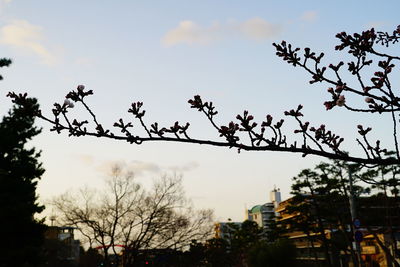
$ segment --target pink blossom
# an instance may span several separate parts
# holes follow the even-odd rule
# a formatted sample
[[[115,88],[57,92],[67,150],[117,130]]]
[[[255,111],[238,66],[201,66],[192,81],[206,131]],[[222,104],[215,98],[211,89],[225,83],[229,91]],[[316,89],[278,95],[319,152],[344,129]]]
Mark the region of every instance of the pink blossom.
[[[345,98],[344,95],[340,95],[337,101],[336,100],[336,105],[340,107],[344,106],[345,102]]]

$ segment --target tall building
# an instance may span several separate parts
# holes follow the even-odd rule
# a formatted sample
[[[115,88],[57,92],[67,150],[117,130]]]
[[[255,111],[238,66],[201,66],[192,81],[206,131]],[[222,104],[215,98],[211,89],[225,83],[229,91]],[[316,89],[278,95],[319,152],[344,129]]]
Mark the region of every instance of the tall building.
[[[246,208],[246,219],[252,221],[256,222],[261,228],[268,229],[272,222],[274,222],[276,216],[275,211],[281,201],[281,197],[279,187],[278,189],[274,188],[275,189],[270,192],[270,202],[269,202],[262,204],[253,206],[252,208],[248,210]]]
[[[280,189],[275,187],[270,193],[270,200],[274,205],[275,210],[278,207],[280,202],[281,202],[281,198]]]

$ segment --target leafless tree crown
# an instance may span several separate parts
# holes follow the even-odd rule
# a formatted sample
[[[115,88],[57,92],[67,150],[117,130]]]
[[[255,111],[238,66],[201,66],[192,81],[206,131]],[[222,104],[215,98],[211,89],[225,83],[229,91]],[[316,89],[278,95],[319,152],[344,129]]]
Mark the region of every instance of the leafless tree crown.
[[[90,247],[96,247],[102,250],[106,256],[111,249],[116,254],[116,248],[121,247],[125,250],[124,257],[125,262],[134,261],[139,251],[149,249],[181,249],[189,246],[192,240],[203,241],[210,237],[213,223],[213,212],[209,210],[194,210],[189,200],[185,197],[180,178],[164,176],[157,180],[150,190],[146,190],[136,183],[132,173],[126,173],[119,167],[115,167],[107,182],[107,190],[103,194],[93,190],[85,189],[74,195],[67,193],[55,198],[52,203],[59,215],[59,224],[77,227]]]

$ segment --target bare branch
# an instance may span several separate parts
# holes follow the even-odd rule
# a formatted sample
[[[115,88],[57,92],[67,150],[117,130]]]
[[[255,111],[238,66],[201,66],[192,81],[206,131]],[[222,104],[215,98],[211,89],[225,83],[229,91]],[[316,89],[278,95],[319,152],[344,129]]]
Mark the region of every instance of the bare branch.
[[[390,55],[379,49],[399,43],[400,35],[400,25],[391,33],[377,32],[373,29],[351,35],[343,32],[336,35],[340,43],[334,48],[339,51],[346,51],[355,59],[347,62],[347,70],[354,79],[344,80],[343,69],[346,63],[342,61],[336,64],[323,65],[324,53],[317,53],[306,47],[302,56],[299,48],[295,48],[284,40],[280,44],[273,43],[276,50],[276,55],[295,67],[301,68],[311,76],[310,84],[319,83],[324,83],[330,86],[327,91],[330,99],[323,103],[327,110],[343,107],[350,112],[370,113],[378,115],[384,113],[390,113],[392,118],[393,146],[386,148],[380,148],[380,140],[371,141],[366,137],[373,128],[360,125],[354,127],[361,138],[353,138],[362,146],[363,156],[352,156],[342,149],[341,145],[345,140],[331,130],[327,130],[325,125],[313,126],[308,122],[303,122],[302,105],[283,114],[295,119],[300,128],[294,131],[302,136],[302,143],[299,147],[297,140],[290,141],[286,138],[283,118],[274,122],[272,116],[266,115],[267,120],[257,123],[249,111],[245,111],[226,125],[220,124],[216,121],[217,111],[212,101],[204,101],[198,94],[189,100],[190,107],[197,110],[203,114],[213,128],[223,140],[211,140],[189,137],[189,123],[181,124],[178,120],[171,127],[163,127],[156,122],[148,126],[144,119],[145,113],[142,102],[133,102],[128,110],[140,123],[146,134],[141,136],[133,131],[133,122],[126,122],[120,119],[113,125],[122,135],[105,128],[99,123],[95,113],[86,101],[86,97],[93,94],[93,90],[85,90],[84,85],[79,85],[76,90],[69,92],[63,104],[56,103],[52,111],[54,118],[44,115],[40,112],[36,115],[52,125],[51,131],[59,133],[66,132],[71,136],[93,136],[126,141],[132,144],[139,144],[157,141],[199,144],[232,148],[250,151],[270,151],[300,153],[304,156],[309,155],[315,155],[327,158],[349,161],[366,165],[385,165],[400,164],[400,155],[398,141],[397,121],[400,110],[400,96],[396,95],[389,77],[395,69],[395,62],[400,60],[400,56]],[[72,118],[70,112],[74,105],[70,101],[82,105],[87,112],[89,119],[81,121]],[[8,93],[12,101],[22,105],[26,104],[27,94]],[[346,97],[351,95],[365,99],[351,104]],[[385,155],[386,151],[396,151],[395,155]],[[374,75],[370,77],[365,77],[366,70]],[[92,121],[92,127],[88,121]]]

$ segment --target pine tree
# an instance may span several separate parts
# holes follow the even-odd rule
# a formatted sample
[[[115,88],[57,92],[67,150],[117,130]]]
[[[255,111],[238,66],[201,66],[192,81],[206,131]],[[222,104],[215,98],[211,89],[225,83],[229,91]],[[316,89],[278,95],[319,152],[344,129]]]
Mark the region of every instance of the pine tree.
[[[34,215],[43,211],[44,207],[38,203],[38,197],[36,193],[37,183],[44,171],[40,162],[38,161],[40,154],[36,149],[27,147],[27,142],[35,136],[40,133],[41,130],[34,126],[35,115],[38,109],[38,105],[36,99],[28,98],[21,98],[24,105],[20,102],[15,102],[14,106],[0,123],[0,234],[2,241],[0,244],[0,267],[19,266],[40,266],[42,258],[42,245],[44,237],[45,226],[42,221],[35,220]]]

